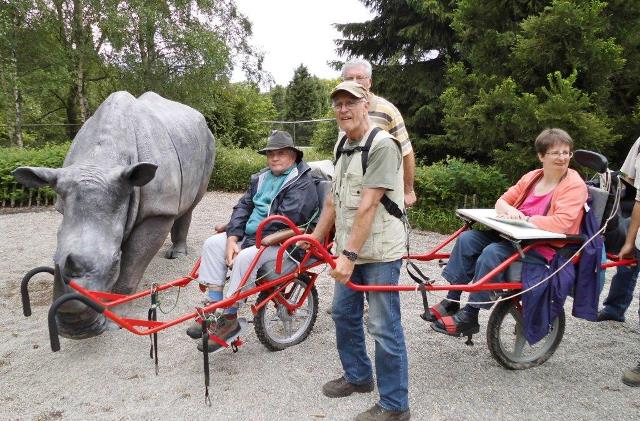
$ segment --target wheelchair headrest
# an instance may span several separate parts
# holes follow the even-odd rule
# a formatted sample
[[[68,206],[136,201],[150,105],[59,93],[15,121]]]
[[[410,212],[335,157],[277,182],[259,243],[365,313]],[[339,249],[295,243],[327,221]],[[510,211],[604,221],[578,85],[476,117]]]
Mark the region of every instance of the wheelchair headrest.
[[[576,150],[573,157],[577,163],[588,168],[593,170],[601,174],[606,172],[608,167],[608,162],[607,158],[603,155],[596,152],[584,150]]]

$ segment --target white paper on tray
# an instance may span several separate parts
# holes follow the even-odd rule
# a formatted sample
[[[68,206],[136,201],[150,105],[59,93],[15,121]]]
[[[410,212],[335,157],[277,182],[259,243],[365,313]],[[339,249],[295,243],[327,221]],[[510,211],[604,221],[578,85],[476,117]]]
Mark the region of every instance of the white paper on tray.
[[[482,224],[514,239],[521,240],[548,239],[563,239],[567,237],[563,234],[550,232],[536,228],[532,228],[524,226],[516,225],[502,221],[496,216],[495,209],[458,209],[457,212],[459,215],[471,220],[476,221]]]

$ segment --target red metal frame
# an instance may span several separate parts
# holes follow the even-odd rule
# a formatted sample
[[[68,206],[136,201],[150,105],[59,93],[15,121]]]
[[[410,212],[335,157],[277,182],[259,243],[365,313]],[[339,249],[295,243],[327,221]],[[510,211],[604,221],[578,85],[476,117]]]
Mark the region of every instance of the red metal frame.
[[[272,290],[265,299],[251,307],[254,314],[274,299],[292,313],[304,304],[319,274],[308,272],[310,280],[303,294],[296,303],[291,303],[281,294],[294,278],[300,274],[325,263],[335,268],[335,257],[328,252],[330,245],[324,246],[310,235],[305,234],[286,217],[275,215],[269,217],[259,225],[256,235],[256,244],[261,244],[264,227],[269,223],[280,222],[292,229],[295,235],[283,242],[278,251],[275,270],[277,274],[281,274],[284,255],[287,248],[300,241],[305,241],[311,245],[297,270],[271,281],[262,282],[251,288],[243,291],[249,275],[267,246],[262,246],[254,260],[240,282],[238,291],[226,299],[216,302],[174,319],[166,321],[155,321],[120,317],[111,309],[128,302],[150,296],[154,293],[177,287],[182,288],[198,278],[200,259],[196,261],[189,275],[160,285],[154,285],[149,289],[129,295],[87,290],[73,280],[69,282],[69,286],[79,293],[98,303],[105,308],[104,316],[136,335],[150,335],[188,320],[196,319],[203,314],[210,313],[221,308],[226,308],[246,298],[263,291]],[[516,252],[501,264],[476,282],[464,285],[446,285],[424,284],[426,291],[443,291],[456,290],[470,292],[485,290],[521,290],[522,282],[502,282],[492,283],[491,279],[520,257],[520,253]],[[451,254],[439,252],[471,226],[467,223],[439,245],[426,253],[404,256],[413,260],[424,261],[448,258]],[[354,290],[366,292],[415,291],[416,285],[358,285],[349,281],[345,284]],[[635,259],[618,259],[617,255],[607,254],[609,261],[601,266],[604,268],[637,264]],[[537,241],[522,248],[523,253],[547,241]],[[313,256],[318,260],[312,261]]]

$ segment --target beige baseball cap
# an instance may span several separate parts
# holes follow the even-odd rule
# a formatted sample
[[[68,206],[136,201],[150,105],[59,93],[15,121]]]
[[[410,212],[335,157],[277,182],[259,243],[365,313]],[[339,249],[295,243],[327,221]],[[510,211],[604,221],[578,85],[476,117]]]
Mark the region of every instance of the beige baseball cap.
[[[367,99],[369,94],[366,88],[360,84],[352,80],[348,80],[340,83],[335,87],[331,93],[330,98],[332,99],[339,92],[344,91],[357,98],[362,98]]]

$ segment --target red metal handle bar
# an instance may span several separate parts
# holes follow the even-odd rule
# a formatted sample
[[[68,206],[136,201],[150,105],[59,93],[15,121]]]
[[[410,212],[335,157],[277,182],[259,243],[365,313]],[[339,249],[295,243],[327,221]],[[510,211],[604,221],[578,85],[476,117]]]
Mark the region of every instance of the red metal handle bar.
[[[256,244],[259,245],[261,244],[263,231],[266,225],[275,222],[281,222],[283,223],[293,230],[296,235],[302,234],[302,231],[288,218],[284,216],[280,215],[271,215],[265,219],[260,223],[256,232]]]
[[[409,258],[422,261],[428,261],[439,258],[448,258],[450,253],[442,254],[438,254],[438,252],[448,245],[448,244],[454,240],[463,232],[469,229],[469,225],[465,224],[464,226],[460,228],[452,234],[442,243],[431,250],[425,253],[405,256],[404,258]]]
[[[279,275],[282,271],[283,255],[286,249],[299,241],[304,241],[310,244],[313,249],[314,254],[321,258],[324,262],[330,264],[332,268],[335,268],[335,263],[333,257],[328,252],[320,243],[319,241],[309,234],[299,234],[301,235],[296,235],[284,241],[277,252],[275,271]]]
[[[523,285],[519,282],[489,283],[489,280],[497,273],[505,270],[507,266],[519,257],[519,253],[516,253],[484,277],[473,284],[461,285],[427,285],[426,290],[459,290],[471,292],[483,290],[504,289],[520,289]],[[284,242],[278,252],[276,260],[276,273],[280,273],[282,268],[282,258],[285,249],[295,242],[302,241],[308,242],[314,250],[315,253],[318,253],[324,262],[335,268],[336,264],[334,258],[328,252],[317,240],[310,235],[306,234],[292,237]],[[372,291],[382,292],[401,291],[412,291],[416,290],[416,286],[410,285],[359,285],[349,281],[345,285],[354,290],[363,292]],[[522,249],[526,252],[535,245],[532,244]]]
[[[149,294],[150,290],[145,291],[129,296],[124,296],[125,298],[117,302],[105,303],[100,302],[96,295],[96,291],[91,291],[84,288],[79,285],[74,281],[70,281],[69,285],[83,296],[84,296],[105,308],[102,314],[123,328],[137,335],[149,335],[181,323],[185,321],[194,319],[202,313],[194,312],[182,316],[176,319],[164,322],[150,322],[146,320],[141,320],[121,317],[108,308]],[[296,272],[291,273],[275,280],[263,283],[251,289],[231,296],[223,300],[209,305],[202,308],[201,312],[209,313],[221,308],[228,307],[238,301],[260,292],[286,283],[298,276]],[[184,282],[184,286],[193,279],[187,278],[183,278],[170,283],[158,286],[155,291],[165,290],[173,286],[182,286],[179,282]],[[304,271],[320,265],[322,262],[318,261],[302,268]],[[145,330],[138,329],[138,327],[145,327]]]

